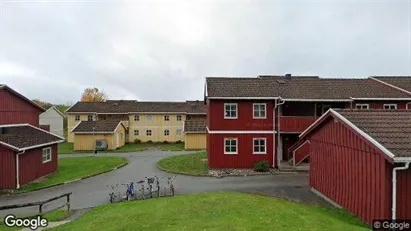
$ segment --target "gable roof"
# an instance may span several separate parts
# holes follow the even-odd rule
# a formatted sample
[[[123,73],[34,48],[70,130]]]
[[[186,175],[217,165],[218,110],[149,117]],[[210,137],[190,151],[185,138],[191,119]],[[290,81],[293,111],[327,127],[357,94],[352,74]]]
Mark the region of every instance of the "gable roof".
[[[35,148],[63,142],[65,139],[56,135],[33,126],[29,124],[14,124],[12,125],[0,125],[0,129],[5,129],[3,134],[0,133],[0,144],[16,151],[22,151]]]
[[[184,123],[184,132],[187,133],[206,133],[206,121],[204,120],[186,120]]]
[[[204,114],[206,113],[206,108],[203,101],[185,101],[175,102],[153,101],[120,100],[108,100],[105,102],[78,102],[68,109],[67,108],[66,113],[79,113],[83,112],[88,113],[97,113],[101,114],[110,113],[121,113],[125,114],[132,113],[171,113]]]
[[[394,88],[401,89],[405,91],[411,95],[411,76],[374,76],[371,78],[381,82],[382,82]]]
[[[71,132],[76,133],[92,134],[93,133],[108,134],[113,133],[117,130],[119,126],[123,126],[121,122],[122,121],[103,120],[99,120],[101,121],[81,121],[77,126],[73,128]]]
[[[21,99],[25,101],[33,106],[37,108],[42,112],[46,111],[45,109],[31,100],[27,98],[13,89],[8,86],[4,84],[0,84],[0,90],[6,90],[10,92]]]
[[[65,118],[67,117],[54,106],[51,107],[41,114],[40,115],[40,116],[46,113],[51,110],[54,110],[60,115],[64,118]]]
[[[304,138],[323,123],[328,117],[332,116],[340,120],[348,126],[352,128],[360,135],[369,141],[384,153],[391,159],[407,158],[411,161],[411,111],[407,110],[351,110],[353,109],[335,110],[331,109],[322,116],[302,133],[301,133],[300,138]]]
[[[274,76],[261,76],[252,78],[236,78],[206,77],[206,93],[207,98],[227,98],[231,97],[246,98],[257,98],[261,97],[270,98],[280,97],[285,100],[312,99],[352,100],[352,98],[363,99],[377,98],[380,99],[411,99],[411,96],[401,91],[375,81],[369,78],[346,79],[336,78],[320,78],[316,76],[302,76],[298,77]]]

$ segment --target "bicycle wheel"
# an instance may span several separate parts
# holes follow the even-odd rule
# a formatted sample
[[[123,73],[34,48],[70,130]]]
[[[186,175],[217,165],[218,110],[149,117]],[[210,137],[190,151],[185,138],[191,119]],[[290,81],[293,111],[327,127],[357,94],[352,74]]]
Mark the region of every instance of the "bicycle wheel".
[[[174,186],[171,186],[170,188],[170,192],[173,197],[175,195]]]
[[[110,203],[114,203],[114,195],[112,194],[110,194]]]

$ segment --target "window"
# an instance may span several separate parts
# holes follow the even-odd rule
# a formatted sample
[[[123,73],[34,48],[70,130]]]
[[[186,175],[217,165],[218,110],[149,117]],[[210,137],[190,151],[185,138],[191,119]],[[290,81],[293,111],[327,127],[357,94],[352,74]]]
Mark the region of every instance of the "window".
[[[136,129],[134,131],[134,136],[139,136],[139,131],[140,130]]]
[[[169,121],[169,115],[165,115],[164,117],[164,121]]]
[[[52,159],[52,154],[51,147],[46,148],[42,149],[42,162],[45,163],[50,162]]]
[[[146,136],[151,136],[152,134],[152,130],[146,130]]]
[[[356,104],[356,109],[369,109],[369,104]]]
[[[75,115],[75,121],[80,121],[80,115]]]
[[[397,104],[384,104],[383,106],[384,110],[396,110],[397,108]]]
[[[181,121],[182,120],[182,116],[181,115],[177,115],[177,121]]]
[[[140,119],[139,115],[134,115],[134,121],[139,121]]]
[[[182,130],[181,129],[177,129],[176,131],[176,135],[179,136],[181,136],[182,132]]]
[[[225,142],[224,149],[224,154],[238,154],[237,149],[237,139],[235,138],[226,138],[228,139],[224,139],[224,144]]]
[[[225,111],[224,118],[227,119],[237,119],[237,104],[233,103],[226,103],[225,105],[224,103]]]
[[[146,118],[147,121],[151,121],[152,120],[152,116],[151,115],[147,115]]]
[[[93,121],[93,115],[88,115],[88,119],[86,120],[90,121]]]
[[[256,138],[254,139],[253,140],[253,154],[266,154],[266,138]]]
[[[169,136],[170,132],[167,128],[165,131],[164,129],[164,136]]]
[[[260,103],[257,103],[253,104],[253,118],[258,119],[262,119],[266,118],[266,104]]]

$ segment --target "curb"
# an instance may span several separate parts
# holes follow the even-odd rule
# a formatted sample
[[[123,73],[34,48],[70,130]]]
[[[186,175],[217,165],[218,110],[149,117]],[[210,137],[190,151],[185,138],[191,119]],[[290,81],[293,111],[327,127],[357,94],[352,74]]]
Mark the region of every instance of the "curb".
[[[210,175],[191,174],[185,173],[170,170],[166,169],[165,169],[159,166],[159,164],[157,164],[157,168],[162,171],[166,172],[171,173],[182,175],[188,176],[201,177],[214,177]]]
[[[12,194],[10,195],[19,195],[32,192],[41,190],[54,187],[63,185],[76,182],[99,175],[109,172],[110,172],[123,167],[129,164],[129,160],[127,159],[126,158],[126,162],[115,167],[104,171],[80,178],[69,181],[62,182],[57,184],[46,186],[41,188],[35,189],[29,191],[21,192],[15,192]]]

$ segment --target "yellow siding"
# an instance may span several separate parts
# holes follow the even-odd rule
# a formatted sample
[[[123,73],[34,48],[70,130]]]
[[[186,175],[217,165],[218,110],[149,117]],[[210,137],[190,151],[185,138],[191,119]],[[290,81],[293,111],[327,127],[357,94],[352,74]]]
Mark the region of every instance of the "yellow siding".
[[[77,124],[81,121],[87,121],[88,117],[88,114],[86,114],[80,115],[80,121],[76,121],[75,120],[75,114],[69,114],[68,113],[67,118],[68,135],[67,140],[69,142],[74,142],[74,134],[70,132]]]
[[[125,128],[122,126],[120,126],[114,133],[113,140],[113,144],[115,144],[117,149],[118,148],[124,146],[125,144],[126,137],[125,136]],[[117,136],[119,141],[117,144]]]
[[[139,114],[139,121],[135,121],[133,116],[137,114],[130,115],[129,134],[129,139],[131,143],[136,139],[140,139],[143,143],[150,140],[154,142],[160,142],[164,141],[173,142],[181,140],[182,142],[184,139],[183,124],[185,119],[185,115],[181,114],[182,120],[177,122],[177,114]],[[146,130],[152,130],[151,136],[147,136]],[[169,115],[169,121],[165,121],[164,118],[165,115]],[[165,129],[169,130],[169,136],[165,136]],[[135,137],[135,130],[139,130],[139,135]],[[181,131],[181,135],[177,135],[177,130]],[[151,120],[147,120],[147,116],[151,116]]]
[[[206,134],[194,134],[188,133],[190,134],[185,134],[185,149],[188,150],[199,150],[206,149]]]
[[[94,136],[91,134],[75,134],[73,135],[74,139],[74,150],[78,151],[79,150],[94,150],[94,145],[96,140],[100,140],[104,139],[107,140],[108,145],[108,149],[113,150],[117,148],[121,147],[125,145],[125,131],[124,127],[120,126],[121,127],[114,132],[116,133],[110,134],[95,134]],[[119,138],[119,143],[117,146],[117,135]]]

